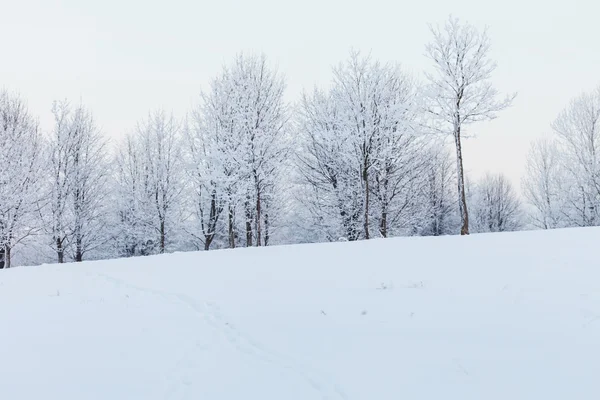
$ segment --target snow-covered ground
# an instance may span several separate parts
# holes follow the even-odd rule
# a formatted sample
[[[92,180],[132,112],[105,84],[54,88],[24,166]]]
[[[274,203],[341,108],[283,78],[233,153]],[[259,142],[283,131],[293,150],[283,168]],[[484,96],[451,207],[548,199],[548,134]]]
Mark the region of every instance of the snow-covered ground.
[[[566,230],[437,238],[405,238],[364,242],[290,246],[180,254],[56,266],[44,266],[0,271],[0,399],[128,399],[288,400],[330,399],[393,400],[404,399],[504,399],[600,399],[600,229],[571,229]]]

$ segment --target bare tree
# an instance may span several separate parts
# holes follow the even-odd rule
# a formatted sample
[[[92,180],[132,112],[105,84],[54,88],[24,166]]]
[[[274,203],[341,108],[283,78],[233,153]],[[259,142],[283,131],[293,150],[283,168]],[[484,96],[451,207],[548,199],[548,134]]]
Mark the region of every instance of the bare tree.
[[[427,75],[430,85],[428,107],[429,113],[441,124],[437,129],[443,132],[452,134],[455,144],[456,154],[459,208],[462,222],[461,235],[469,235],[469,219],[466,200],[461,139],[465,136],[463,127],[467,124],[495,118],[497,113],[509,106],[512,102],[514,95],[498,100],[498,93],[489,80],[497,65],[489,58],[490,42],[486,29],[482,33],[468,23],[461,23],[458,19],[450,17],[443,27],[431,27],[433,41],[426,46],[427,55],[434,62],[435,72]]]
[[[41,138],[39,132],[37,121],[29,114],[26,104],[19,96],[3,90],[0,94],[0,268],[11,268],[11,250],[23,240],[39,230],[33,218],[36,213],[40,198],[39,184],[41,176],[42,156]]]

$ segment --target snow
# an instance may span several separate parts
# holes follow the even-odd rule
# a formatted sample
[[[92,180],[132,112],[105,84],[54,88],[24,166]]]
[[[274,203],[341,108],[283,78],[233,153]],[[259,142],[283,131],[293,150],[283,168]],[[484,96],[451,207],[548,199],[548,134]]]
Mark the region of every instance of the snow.
[[[9,399],[209,399],[214,400],[263,399],[463,399],[600,399],[600,263],[600,228],[433,238],[403,238],[351,243],[288,246],[174,254],[151,257],[0,270],[0,396]]]

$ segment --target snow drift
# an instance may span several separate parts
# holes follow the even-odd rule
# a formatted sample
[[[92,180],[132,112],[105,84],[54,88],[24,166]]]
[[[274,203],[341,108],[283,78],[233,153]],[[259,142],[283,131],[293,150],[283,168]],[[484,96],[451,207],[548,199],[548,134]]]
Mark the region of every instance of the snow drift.
[[[406,238],[362,242],[288,246],[177,254],[66,265],[49,265],[0,271],[0,397],[10,399],[209,399],[213,400],[404,399],[600,399],[600,254],[600,229],[570,229],[557,231],[475,235],[470,237]]]

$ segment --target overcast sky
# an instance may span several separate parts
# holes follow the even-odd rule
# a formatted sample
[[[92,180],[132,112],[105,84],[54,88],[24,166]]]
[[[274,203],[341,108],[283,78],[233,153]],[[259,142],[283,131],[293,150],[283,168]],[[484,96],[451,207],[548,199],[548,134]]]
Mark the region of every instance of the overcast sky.
[[[182,116],[196,100],[201,89],[239,51],[263,51],[287,78],[289,101],[296,101],[303,89],[328,83],[331,76],[331,67],[346,58],[351,47],[362,50],[383,61],[397,61],[417,75],[430,66],[424,54],[424,45],[431,39],[427,23],[443,22],[451,14],[481,27],[488,26],[493,46],[491,56],[499,63],[493,79],[500,92],[519,92],[514,105],[493,122],[472,126],[467,130],[478,135],[465,144],[465,167],[475,176],[487,171],[506,173],[517,184],[522,173],[530,141],[550,132],[550,123],[571,98],[600,84],[600,6],[596,0],[545,1],[511,0],[494,1],[468,0],[387,0],[308,0],[296,1],[270,0],[179,0],[163,1],[141,0],[0,0],[0,86],[19,91],[28,100],[31,110],[39,116],[44,130],[52,127],[51,104],[54,99],[81,100],[91,108],[106,134],[116,139],[133,128],[137,120],[145,117],[150,109],[162,107]]]

